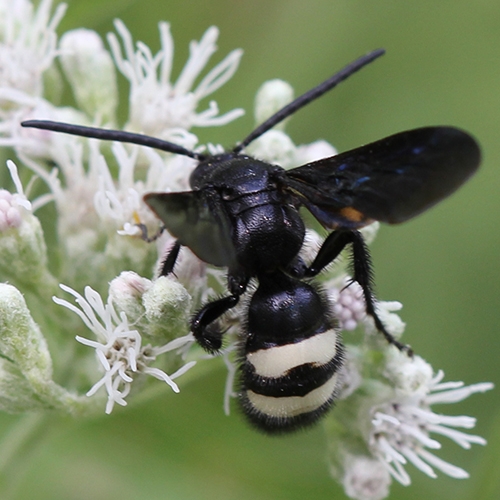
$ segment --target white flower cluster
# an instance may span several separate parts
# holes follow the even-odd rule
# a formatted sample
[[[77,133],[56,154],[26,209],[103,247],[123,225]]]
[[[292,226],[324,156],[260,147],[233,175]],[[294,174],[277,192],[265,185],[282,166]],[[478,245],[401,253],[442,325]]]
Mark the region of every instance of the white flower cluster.
[[[67,32],[58,40],[55,30],[65,11],[65,5],[59,5],[52,14],[52,0],[43,0],[36,9],[29,0],[0,0],[0,64],[0,144],[14,148],[20,161],[34,174],[29,186],[39,178],[47,184],[47,193],[32,201],[27,200],[15,163],[9,161],[8,166],[16,192],[0,190],[0,238],[2,279],[8,280],[22,290],[35,290],[49,311],[50,292],[58,294],[57,283],[71,283],[72,287],[59,285],[74,296],[79,308],[64,299],[54,298],[55,302],[77,314],[96,337],[94,341],[77,334],[77,340],[95,350],[102,377],[95,383],[95,374],[86,374],[94,383],[87,395],[100,394],[99,388],[104,387],[108,396],[106,411],[110,412],[116,402],[121,405],[143,373],[159,378],[178,391],[175,379],[194,365],[194,361],[185,362],[186,350],[193,342],[186,329],[192,305],[185,287],[162,279],[151,282],[139,276],[151,274],[173,239],[164,232],[155,245],[147,245],[140,237],[139,223],[154,232],[159,228],[157,219],[142,201],[143,194],[152,190],[175,191],[188,189],[187,179],[196,162],[190,158],[161,154],[146,148],[128,147],[118,143],[108,146],[74,137],[20,127],[20,122],[29,118],[115,126],[118,97],[116,81],[117,69],[130,81],[130,115],[126,128],[166,138],[192,150],[197,144],[197,137],[188,130],[193,126],[217,126],[226,124],[242,114],[243,110],[234,110],[219,116],[217,105],[213,100],[205,111],[198,111],[199,103],[224,84],[236,71],[241,55],[241,50],[233,51],[203,77],[205,67],[216,50],[218,29],[211,27],[199,42],[191,42],[189,60],[175,83],[170,82],[173,59],[173,42],[167,23],[160,23],[161,48],[155,55],[141,42],[134,44],[131,34],[119,20],[115,24],[118,35],[109,34],[110,53],[97,33],[82,29]],[[184,249],[176,267],[176,275],[197,300],[211,292],[206,281],[206,266]],[[42,226],[33,212],[53,200],[58,215],[51,228],[59,237],[57,276],[51,274]],[[49,91],[63,85],[63,75],[72,89],[78,108],[58,107]],[[108,303],[104,303],[99,292],[106,290],[111,281]],[[139,274],[120,276],[113,280],[123,269],[132,269]],[[64,75],[55,64],[58,58]],[[85,289],[84,295],[78,294],[77,289]]]
[[[171,77],[174,46],[168,23],[160,22],[159,26],[161,43],[161,50],[154,56],[146,45],[138,43],[135,50],[130,33],[122,22],[116,21],[115,26],[124,48],[123,56],[118,38],[112,33],[108,38],[117,67],[130,83],[130,115],[127,128],[171,141],[177,128],[182,134],[193,126],[217,126],[227,124],[243,114],[243,110],[238,109],[217,117],[219,111],[215,101],[211,101],[208,109],[200,113],[196,112],[197,106],[202,99],[214,92],[228,81],[236,71],[242,54],[242,50],[235,50],[207,74],[193,90],[194,83],[215,51],[219,31],[214,27],[210,27],[199,42],[193,41],[190,46],[190,58],[175,83],[170,82]]]
[[[382,362],[377,366],[372,364],[370,376],[366,374],[366,359],[359,348],[348,346],[341,401],[336,408],[335,425],[326,424],[330,434],[332,474],[342,482],[349,497],[360,500],[378,500],[386,497],[392,477],[405,486],[411,483],[410,477],[404,466],[410,463],[430,477],[437,477],[435,469],[451,477],[459,479],[469,477],[466,471],[443,460],[433,453],[442,447],[435,437],[447,437],[463,448],[468,449],[474,444],[487,444],[483,438],[457,430],[457,428],[470,429],[475,426],[475,418],[463,416],[448,416],[433,411],[433,405],[459,402],[476,393],[480,393],[493,389],[493,383],[482,383],[466,386],[461,382],[442,382],[445,373],[441,371],[434,375],[432,367],[419,356],[410,357],[394,349],[388,349]],[[343,405],[350,403],[348,409]]]
[[[371,412],[372,422],[369,439],[370,449],[385,463],[392,476],[404,485],[410,484],[410,478],[402,465],[410,462],[430,477],[437,477],[432,466],[453,478],[465,478],[469,475],[463,470],[440,459],[425,449],[436,450],[441,448],[441,444],[428,436],[432,433],[447,437],[468,450],[472,444],[487,444],[483,438],[456,430],[455,428],[472,429],[475,425],[475,418],[463,416],[447,416],[433,412],[430,407],[437,404],[447,404],[464,400],[471,395],[492,389],[492,383],[481,383],[465,387],[462,382],[441,382],[445,374],[441,371],[434,375],[431,366],[418,356],[411,360],[398,353],[386,364],[386,376],[394,385],[394,393],[390,398],[373,407]]]
[[[195,339],[190,335],[177,338],[162,346],[143,345],[143,340],[138,330],[131,327],[126,314],[123,310],[118,314],[114,305],[111,300],[104,304],[99,293],[87,286],[85,290],[85,298],[67,286],[61,285],[62,289],[74,296],[79,308],[67,301],[59,298],[53,298],[56,303],[65,307],[76,313],[83,321],[89,330],[94,333],[98,341],[90,340],[76,335],[76,340],[96,350],[96,356],[104,371],[104,376],[87,392],[87,396],[93,396],[103,385],[108,395],[108,401],[106,407],[106,413],[111,413],[115,403],[126,406],[125,398],[130,392],[135,375],[141,373],[150,375],[167,383],[174,392],[179,392],[179,388],[173,380],[187,371],[196,364],[195,360],[185,364],[171,375],[167,375],[163,370],[150,366],[159,355],[191,345]],[[147,280],[137,277],[136,281],[145,287],[150,287],[150,283],[143,283]],[[130,277],[116,278],[127,284],[130,283]]]
[[[243,114],[239,108],[221,115],[214,100],[199,112],[200,102],[226,83],[237,69],[242,51],[235,50],[202,76],[215,49],[219,30],[210,27],[199,42],[191,42],[189,59],[175,82],[171,80],[174,47],[168,24],[159,23],[161,48],[155,55],[143,42],[135,42],[123,22],[115,21],[116,34],[108,35],[109,53],[97,33],[82,29],[65,33],[59,42],[55,31],[66,7],[52,9],[51,0],[42,0],[36,9],[29,0],[0,0],[0,145],[13,147],[21,163],[34,175],[24,191],[15,163],[7,163],[16,192],[0,189],[0,278],[10,285],[0,284],[0,409],[11,411],[54,409],[80,415],[105,405],[107,413],[146,386],[147,374],[168,384],[177,393],[179,388],[175,380],[202,358],[187,330],[188,317],[201,301],[224,290],[224,272],[208,268],[187,249],[182,249],[173,278],[148,279],[174,239],[165,232],[150,246],[141,239],[141,226],[155,234],[159,223],[141,200],[148,191],[188,191],[188,177],[197,162],[191,158],[116,143],[111,146],[51,132],[20,128],[21,121],[31,118],[116,127],[117,88],[116,73],[120,72],[130,83],[129,114],[125,129],[158,137],[201,152],[191,126],[222,126]],[[403,355],[375,334],[373,322],[366,314],[362,291],[347,273],[347,259],[340,258],[326,271],[323,286],[332,303],[332,312],[343,331],[361,330],[365,337],[357,348],[348,342],[337,409],[326,420],[331,450],[332,473],[342,483],[349,498],[375,500],[387,497],[392,476],[406,486],[410,481],[405,465],[409,462],[433,478],[436,469],[455,478],[466,477],[466,472],[441,460],[431,452],[441,447],[435,436],[446,436],[465,448],[485,441],[456,429],[474,427],[474,418],[442,416],[431,409],[434,404],[455,402],[493,387],[489,384],[442,383],[443,372],[436,373],[422,358]],[[323,140],[297,147],[280,124],[250,144],[248,152],[256,157],[289,168],[335,154],[335,149]],[[287,83],[275,80],[264,85],[258,93],[254,110],[259,124],[292,99],[293,91]],[[376,311],[392,335],[399,339],[406,327],[396,313],[402,306],[397,302],[379,302]],[[227,413],[234,389],[236,347],[233,341],[223,353],[229,373],[224,404]],[[20,292],[36,296],[39,315],[46,315],[54,331],[40,332]],[[54,382],[51,355],[59,357],[62,370],[75,372],[75,384],[64,388]],[[63,75],[73,91],[78,108],[59,107],[53,95],[64,85]],[[315,256],[322,239],[313,231],[309,231],[301,255],[307,263]],[[34,212],[53,200],[57,217],[42,226]],[[29,202],[31,183],[39,178],[47,185],[47,193]],[[67,331],[78,332],[76,340],[94,351],[95,357],[72,347]],[[49,255],[43,230],[58,234],[58,249]],[[227,328],[238,329],[240,307],[227,314]],[[375,223],[362,230],[368,244],[373,239],[379,225]],[[78,305],[66,300],[50,297],[59,294],[61,287]],[[44,336],[57,339],[50,354]],[[223,151],[220,146],[207,145],[209,153]],[[57,68],[56,59],[60,59],[63,76]],[[93,398],[74,396],[82,392]]]

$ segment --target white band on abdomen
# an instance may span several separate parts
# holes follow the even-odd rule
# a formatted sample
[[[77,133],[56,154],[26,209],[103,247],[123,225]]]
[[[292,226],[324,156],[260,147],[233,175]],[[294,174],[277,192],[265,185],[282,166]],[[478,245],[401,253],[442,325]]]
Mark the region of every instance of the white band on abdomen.
[[[338,378],[337,372],[323,385],[303,396],[294,396],[278,398],[261,395],[249,390],[245,393],[254,408],[264,414],[270,417],[281,417],[287,419],[306,413],[314,411],[328,401],[334,393]]]
[[[335,357],[336,353],[337,332],[333,329],[331,329],[296,343],[288,344],[259,350],[246,355],[247,360],[254,366],[256,374],[262,377],[277,378],[285,375],[289,370],[307,363],[313,363],[320,366],[329,362]]]

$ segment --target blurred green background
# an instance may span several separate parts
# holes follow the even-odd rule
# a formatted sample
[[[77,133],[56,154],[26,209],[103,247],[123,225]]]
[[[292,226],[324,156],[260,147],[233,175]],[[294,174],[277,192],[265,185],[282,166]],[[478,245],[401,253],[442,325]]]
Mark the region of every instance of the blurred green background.
[[[372,249],[379,299],[403,301],[402,317],[408,324],[404,340],[435,367],[445,370],[446,380],[493,381],[499,387],[500,263],[500,232],[497,225],[500,206],[500,1],[464,0],[401,2],[386,0],[311,0],[305,1],[265,0],[72,0],[58,33],[77,27],[93,28],[104,36],[117,16],[125,21],[135,38],[158,50],[157,21],[170,20],[176,45],[174,66],[178,72],[187,58],[188,41],[199,38],[212,23],[220,28],[219,52],[213,57],[214,64],[235,47],[246,51],[236,76],[213,96],[223,111],[242,106],[248,114],[230,126],[200,132],[201,140],[231,145],[253,129],[252,105],[255,93],[262,81],[278,77],[289,81],[300,94],[360,55],[380,46],[387,49],[387,55],[294,117],[287,130],[298,145],[323,137],[342,151],[402,130],[426,125],[453,124],[472,132],[480,141],[485,155],[481,172],[457,194],[423,216],[400,227],[383,227]],[[325,460],[324,438],[320,428],[287,438],[269,439],[247,428],[234,410],[228,419],[221,410],[225,370],[221,362],[219,368],[177,395],[161,389],[156,400],[115,409],[114,414],[84,421],[62,420],[49,431],[41,430],[39,445],[23,454],[25,474],[17,479],[16,499],[52,500],[165,499],[321,499],[345,498],[341,488],[329,477]],[[487,500],[500,498],[500,408],[497,390],[452,406],[442,408],[443,413],[472,415],[479,419],[474,432],[488,438],[488,447],[474,446],[469,452],[444,441],[440,456],[471,472],[470,480],[430,479],[408,465],[414,483],[408,489],[393,483],[390,499]],[[1,428],[7,430],[17,417],[0,416]],[[126,115],[126,103],[123,99],[123,119]],[[122,78],[123,98],[127,88]]]

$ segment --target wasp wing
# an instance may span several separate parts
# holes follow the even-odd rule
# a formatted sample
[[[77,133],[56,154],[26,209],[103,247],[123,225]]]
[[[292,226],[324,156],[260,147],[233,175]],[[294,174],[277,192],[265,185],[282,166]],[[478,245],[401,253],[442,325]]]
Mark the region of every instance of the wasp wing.
[[[199,191],[168,193],[149,193],[144,196],[144,201],[156,214],[170,233],[178,239],[181,244],[187,246],[203,261],[216,266],[222,267],[235,265],[236,260],[234,248],[231,236],[230,223],[217,195],[207,190]]]
[[[396,134],[367,145],[287,171],[285,186],[325,226],[331,228],[359,228],[374,220],[390,223],[401,223],[421,213],[451,194],[471,176],[479,166],[481,153],[478,144],[469,134],[453,127],[426,127]]]

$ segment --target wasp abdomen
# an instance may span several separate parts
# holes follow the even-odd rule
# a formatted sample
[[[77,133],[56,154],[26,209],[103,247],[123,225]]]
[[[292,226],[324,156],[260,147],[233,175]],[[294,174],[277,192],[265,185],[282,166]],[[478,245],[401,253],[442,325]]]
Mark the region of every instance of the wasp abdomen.
[[[249,305],[247,335],[242,347],[241,385],[240,399],[244,412],[252,423],[264,431],[270,433],[288,432],[313,423],[331,407],[335,399],[338,385],[339,371],[343,358],[343,349],[340,336],[329,313],[328,301],[311,285],[288,277],[280,273],[272,273],[273,280],[263,278]]]

